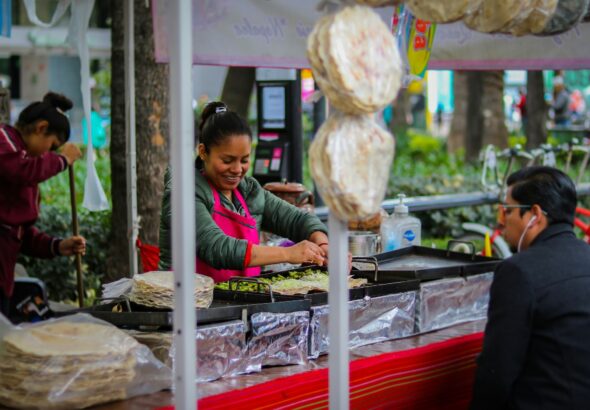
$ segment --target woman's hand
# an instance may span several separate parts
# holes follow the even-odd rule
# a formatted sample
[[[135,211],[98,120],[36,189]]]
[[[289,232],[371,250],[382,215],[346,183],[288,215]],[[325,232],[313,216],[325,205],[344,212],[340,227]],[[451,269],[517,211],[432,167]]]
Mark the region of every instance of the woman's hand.
[[[326,256],[327,256],[326,252],[318,245],[310,241],[304,240],[288,248],[284,248],[287,250],[288,261],[287,262],[295,264],[307,263],[311,264],[324,265],[327,260]]]
[[[322,250],[325,254],[324,261],[324,265],[327,266],[328,264],[329,247],[328,238],[323,232],[317,231],[310,236],[310,240],[318,245]],[[347,256],[348,268],[349,273],[352,269],[352,254],[349,252]]]
[[[78,146],[72,143],[66,143],[61,147],[60,152],[60,154],[65,157],[68,164],[68,165],[72,165],[76,160],[82,157],[82,153]]]
[[[84,255],[86,250],[86,240],[81,236],[73,236],[62,240],[59,244],[59,251],[62,256],[70,256],[75,254],[79,254]]]

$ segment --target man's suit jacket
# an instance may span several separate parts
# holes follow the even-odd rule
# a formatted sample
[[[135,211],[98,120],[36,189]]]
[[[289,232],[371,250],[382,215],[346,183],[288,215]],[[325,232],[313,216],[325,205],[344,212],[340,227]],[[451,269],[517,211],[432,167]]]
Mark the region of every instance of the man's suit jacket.
[[[590,246],[576,238],[570,225],[561,223],[551,225],[537,236],[529,248],[501,263],[496,270],[491,289],[487,323],[485,331],[483,350],[479,357],[471,409],[590,409]]]

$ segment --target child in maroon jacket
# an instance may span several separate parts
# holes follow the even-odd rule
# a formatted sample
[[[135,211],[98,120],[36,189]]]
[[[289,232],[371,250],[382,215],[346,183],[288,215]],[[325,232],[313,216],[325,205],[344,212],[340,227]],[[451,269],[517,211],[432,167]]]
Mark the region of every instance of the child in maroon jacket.
[[[53,237],[38,230],[34,225],[39,213],[40,198],[38,184],[61,172],[82,156],[79,148],[73,144],[66,142],[70,135],[70,123],[64,112],[72,108],[72,102],[64,96],[53,93],[47,93],[42,101],[32,103],[21,112],[15,127],[0,123],[0,311],[6,315],[14,285],[14,270],[18,253],[44,258],[49,258],[60,255],[84,254],[86,245],[83,237],[75,236],[64,239]],[[60,154],[51,152],[61,147]]]

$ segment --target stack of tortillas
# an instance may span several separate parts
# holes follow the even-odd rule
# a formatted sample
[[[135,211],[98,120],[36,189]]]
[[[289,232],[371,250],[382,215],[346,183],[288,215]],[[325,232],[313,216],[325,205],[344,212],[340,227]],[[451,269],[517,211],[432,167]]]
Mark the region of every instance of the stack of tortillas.
[[[14,330],[5,335],[0,346],[0,404],[22,408],[64,409],[83,408],[100,403],[127,398],[127,388],[136,376],[135,370],[137,349],[144,348],[134,339],[113,326],[100,324],[63,321],[53,321],[26,328]]]
[[[367,115],[357,116],[335,113],[329,117],[319,129],[309,150],[310,170],[322,198],[340,220],[363,219],[371,217],[379,210],[383,199],[394,154],[394,137],[378,125]]]
[[[346,6],[336,13],[321,18],[308,37],[307,54],[317,83],[335,110],[319,130],[310,148],[310,168],[320,194],[334,214],[342,221],[366,219],[374,215],[379,209],[384,196],[394,152],[394,137],[375,123],[371,114],[387,106],[396,96],[401,86],[402,76],[402,61],[394,36],[378,15],[367,6]]]
[[[575,27],[587,12],[590,0],[407,0],[406,4],[413,14],[418,18],[435,23],[447,23],[462,19],[466,26],[476,31],[487,33],[505,33],[518,36],[530,34],[537,35],[552,35],[561,33]]]
[[[167,309],[172,309],[174,306],[174,273],[170,271],[153,271],[133,276],[133,284],[129,299],[136,303],[146,306]],[[212,278],[199,274],[195,274],[194,279],[194,297],[195,307],[206,308],[211,305],[213,297],[214,282]]]
[[[315,79],[333,107],[350,114],[371,113],[382,109],[395,98],[401,85],[402,71],[401,59],[395,39],[389,29],[381,19],[371,8],[363,6],[353,6],[344,8],[335,14],[321,18],[308,37],[307,53]]]
[[[379,7],[392,6],[400,4],[404,1],[402,0],[356,0],[356,3],[360,5],[364,5],[372,7]]]

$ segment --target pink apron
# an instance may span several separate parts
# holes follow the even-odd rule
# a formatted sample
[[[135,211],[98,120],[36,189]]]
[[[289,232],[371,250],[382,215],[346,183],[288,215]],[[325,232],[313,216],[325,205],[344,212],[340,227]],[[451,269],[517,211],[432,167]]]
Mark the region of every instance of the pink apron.
[[[250,213],[245,201],[240,193],[237,189],[233,189],[233,194],[239,201],[246,216],[244,216],[223,207],[219,197],[218,191],[209,183],[214,197],[214,203],[212,215],[213,220],[224,233],[229,236],[238,239],[244,239],[253,245],[258,245],[260,241],[255,219],[251,217]],[[212,277],[216,283],[226,281],[235,276],[245,276],[250,277],[260,275],[260,267],[249,267],[242,270],[216,269],[212,267],[203,261],[197,258],[197,272]]]

